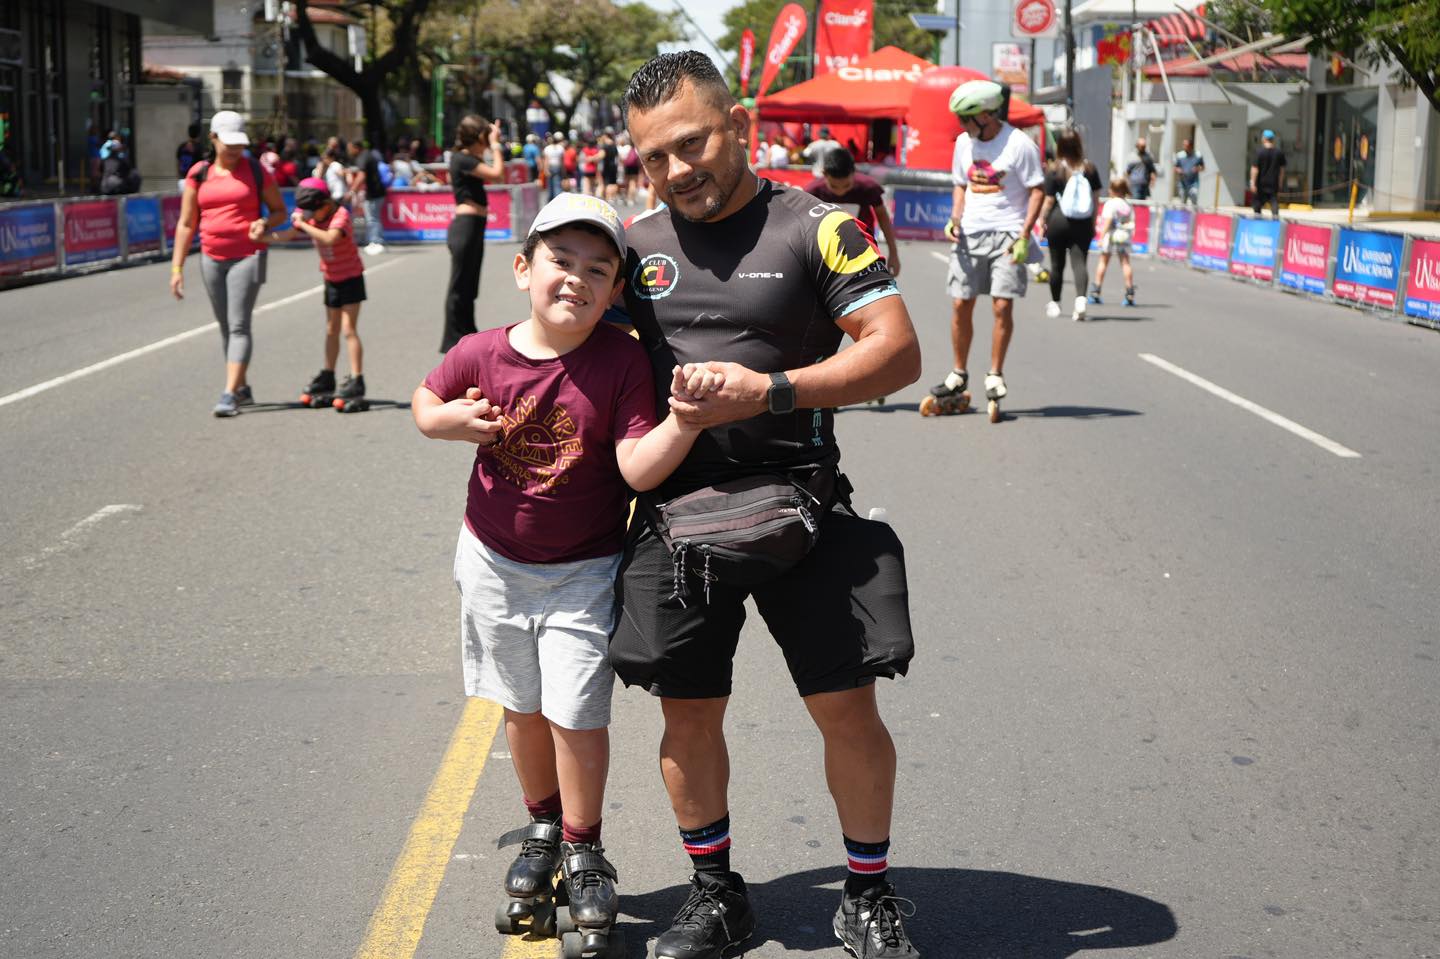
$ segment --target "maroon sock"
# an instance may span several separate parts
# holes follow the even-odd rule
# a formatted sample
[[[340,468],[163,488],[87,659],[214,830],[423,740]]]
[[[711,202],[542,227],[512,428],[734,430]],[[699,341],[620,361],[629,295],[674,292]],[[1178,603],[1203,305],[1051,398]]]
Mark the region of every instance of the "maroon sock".
[[[545,821],[553,824],[560,821],[562,814],[561,796],[558,790],[551,796],[538,801],[532,801],[522,796],[525,807],[533,821]]]
[[[562,841],[569,843],[580,843],[595,844],[600,841],[602,823],[598,819],[594,824],[587,826],[575,826],[567,819],[562,822]]]

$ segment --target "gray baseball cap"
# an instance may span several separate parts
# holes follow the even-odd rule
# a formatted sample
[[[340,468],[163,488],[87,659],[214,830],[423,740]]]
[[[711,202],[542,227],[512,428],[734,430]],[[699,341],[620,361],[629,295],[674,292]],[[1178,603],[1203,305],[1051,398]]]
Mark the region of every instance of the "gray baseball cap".
[[[543,207],[532,224],[526,237],[539,233],[546,232],[575,223],[589,223],[602,229],[614,241],[623,261],[627,253],[624,227],[618,214],[610,204],[596,197],[573,193],[562,193],[551,200]]]

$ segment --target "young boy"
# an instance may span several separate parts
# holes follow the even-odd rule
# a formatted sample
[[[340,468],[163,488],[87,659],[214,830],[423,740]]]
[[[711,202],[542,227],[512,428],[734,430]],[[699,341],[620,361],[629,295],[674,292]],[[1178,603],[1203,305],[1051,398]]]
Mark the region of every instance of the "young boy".
[[[672,414],[657,426],[655,391],[647,355],[637,341],[599,318],[620,293],[626,248],[623,227],[612,206],[594,197],[563,193],[541,209],[513,266],[516,285],[529,296],[529,317],[516,325],[465,335],[418,387],[411,400],[415,423],[425,436],[477,444],[454,570],[462,601],[462,648],[466,694],[502,704],[507,738],[531,825],[501,838],[524,843],[504,882],[510,897],[531,902],[547,893],[557,864],[563,868],[572,917],[582,933],[613,925],[617,908],[614,869],[602,853],[601,816],[609,756],[608,724],[614,675],[606,656],[615,614],[614,585],[627,518],[627,486],[640,492],[656,487],[684,458],[699,431],[683,427]],[[710,392],[722,381],[698,370],[689,377],[677,366],[670,389]],[[512,906],[515,918],[533,915],[525,906]]]
[[[1133,207],[1127,199],[1130,191],[1126,177],[1115,177],[1110,183],[1110,197],[1103,206],[1097,225],[1097,231],[1100,237],[1100,259],[1090,297],[1091,303],[1101,304],[1101,290],[1111,254],[1118,255],[1126,287],[1124,303],[1128,306],[1135,306],[1135,289],[1133,272],[1130,259],[1131,239],[1133,233],[1134,213]]]
[[[308,176],[297,185],[291,229],[274,234],[275,241],[289,240],[304,235],[311,239],[320,257],[320,270],[324,279],[324,303],[326,310],[326,332],[323,368],[305,388],[300,401],[315,407],[330,405],[333,400],[337,408],[364,402],[365,388],[363,373],[363,348],[357,329],[361,304],[366,298],[362,261],[355,240],[350,212],[333,200],[324,180]],[[342,330],[346,340],[350,372],[337,391],[335,372]]]

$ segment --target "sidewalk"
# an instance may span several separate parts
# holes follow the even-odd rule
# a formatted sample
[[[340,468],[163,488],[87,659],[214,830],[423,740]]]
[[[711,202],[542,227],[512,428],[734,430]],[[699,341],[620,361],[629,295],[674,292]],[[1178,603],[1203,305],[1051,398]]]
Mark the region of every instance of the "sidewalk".
[[[1440,241],[1440,219],[1402,219],[1403,214],[1387,214],[1373,217],[1357,209],[1354,216],[1353,228],[1410,235]],[[1293,209],[1281,208],[1280,219],[1332,226],[1348,226],[1349,210],[1339,208]],[[1253,215],[1252,208],[1239,206],[1219,207],[1215,212],[1236,215]]]

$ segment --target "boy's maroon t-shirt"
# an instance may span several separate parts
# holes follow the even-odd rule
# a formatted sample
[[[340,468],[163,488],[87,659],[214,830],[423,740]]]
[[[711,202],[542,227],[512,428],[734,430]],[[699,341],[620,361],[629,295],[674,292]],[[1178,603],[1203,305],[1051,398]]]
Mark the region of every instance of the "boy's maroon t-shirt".
[[[621,552],[627,515],[627,490],[614,454],[617,441],[643,436],[657,425],[651,366],[642,346],[627,334],[601,322],[582,345],[557,359],[531,359],[518,352],[508,341],[509,328],[485,330],[462,338],[425,380],[425,386],[446,402],[463,397],[472,385],[502,411],[502,438],[493,446],[479,448],[471,471],[465,521],[470,530],[488,547],[510,559],[526,563],[554,563],[606,556]]]

